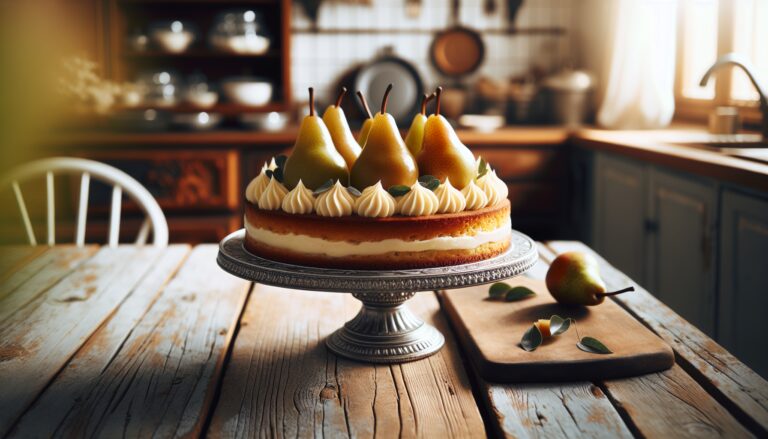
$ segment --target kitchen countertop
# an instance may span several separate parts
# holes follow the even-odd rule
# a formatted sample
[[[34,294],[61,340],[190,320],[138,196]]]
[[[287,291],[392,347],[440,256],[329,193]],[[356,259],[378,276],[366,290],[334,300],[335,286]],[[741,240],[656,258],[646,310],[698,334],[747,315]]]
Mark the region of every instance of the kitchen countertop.
[[[102,132],[69,132],[59,133],[48,143],[57,147],[79,146],[84,147],[94,147],[106,145],[124,145],[153,147],[166,145],[181,146],[258,146],[258,144],[278,144],[282,146],[294,144],[298,130],[298,127],[290,127],[284,130],[275,132],[264,132],[239,130],[223,131],[136,133]],[[507,127],[491,132],[481,132],[461,129],[456,132],[467,144],[480,146],[489,145],[560,145],[566,141],[570,131],[563,127],[535,127],[522,126],[518,127]]]
[[[717,152],[682,145],[678,143],[692,143],[711,139],[704,127],[697,125],[673,124],[670,128],[657,130],[639,130],[625,131],[590,128],[572,129],[564,127],[540,126],[510,126],[491,132],[482,132],[460,129],[456,132],[469,147],[500,147],[511,146],[558,147],[568,144],[592,150],[606,151],[758,190],[768,193],[768,164],[730,156]],[[280,132],[232,131],[140,133],[83,132],[60,133],[47,143],[57,150],[67,148],[94,148],[124,146],[151,148],[159,147],[232,148],[252,149],[262,146],[272,148],[284,148],[291,145],[295,140],[298,128],[292,127]]]
[[[484,381],[473,371],[442,310],[439,293],[421,292],[408,303],[412,310],[446,336],[446,346],[432,357],[397,365],[375,365],[346,360],[327,351],[323,339],[358,311],[359,305],[350,295],[287,290],[252,283],[226,274],[215,264],[217,245],[173,245],[166,248],[127,245],[115,248],[62,246],[4,248],[0,260],[0,354],[0,436],[35,437],[66,436],[207,436],[214,437],[281,436],[363,437],[396,434],[405,437],[479,437],[490,435],[513,437],[739,437],[768,435],[768,383],[638,285],[636,292],[612,298],[675,349],[677,363],[667,371],[630,378],[603,381],[538,384],[501,384]],[[540,260],[526,275],[541,280],[556,252],[592,250],[577,242],[558,241],[539,245]],[[597,256],[609,290],[635,283]]]

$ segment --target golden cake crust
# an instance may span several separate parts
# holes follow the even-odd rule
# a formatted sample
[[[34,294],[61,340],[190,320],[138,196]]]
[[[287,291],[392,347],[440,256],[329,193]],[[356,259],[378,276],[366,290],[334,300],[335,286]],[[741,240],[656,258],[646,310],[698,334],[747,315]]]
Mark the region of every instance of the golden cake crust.
[[[268,211],[259,209],[251,203],[246,203],[245,220],[252,226],[282,234],[295,234],[315,237],[333,241],[346,241],[350,242],[375,241],[386,239],[425,240],[440,236],[460,236],[473,235],[480,231],[490,231],[499,228],[508,221],[510,213],[510,204],[507,199],[498,205],[472,211],[467,211],[451,214],[439,214],[419,217],[395,216],[383,218],[369,218],[357,216],[351,216],[332,218],[313,214],[305,215],[289,214],[282,211]]]

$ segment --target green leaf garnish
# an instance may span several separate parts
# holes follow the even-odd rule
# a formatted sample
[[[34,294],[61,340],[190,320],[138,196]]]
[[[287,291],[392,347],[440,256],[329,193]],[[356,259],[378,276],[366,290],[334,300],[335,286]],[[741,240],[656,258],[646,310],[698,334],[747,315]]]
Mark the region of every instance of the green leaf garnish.
[[[286,162],[288,157],[285,155],[282,154],[277,156],[274,159],[276,164],[278,168],[283,168]]]
[[[396,186],[391,186],[388,190],[389,194],[395,197],[401,196],[406,194],[410,191],[410,187],[403,185],[394,185]]]
[[[276,180],[282,183],[283,181],[283,169],[282,167],[278,167],[273,171],[273,175]]]
[[[333,179],[330,179],[325,182],[319,187],[313,191],[313,196],[317,196],[331,189],[335,183]]]
[[[513,288],[511,286],[502,282],[498,282],[491,285],[489,289],[489,297],[496,299],[500,299],[505,297],[508,291],[509,291]]]
[[[352,186],[349,186],[345,189],[347,189],[348,193],[356,197],[358,197],[362,195],[360,191],[356,188]]]
[[[524,334],[521,340],[520,344],[521,348],[529,352],[533,351],[541,345],[543,341],[543,337],[539,329],[533,324]]]
[[[429,189],[433,191],[440,185],[440,180],[434,176],[430,175],[423,175],[418,178],[418,182],[424,187]]]
[[[593,337],[583,337],[579,343],[577,343],[577,347],[581,350],[589,353],[600,354],[610,354],[613,352],[601,342]]]
[[[477,173],[477,178],[479,178],[483,176],[488,172],[489,168],[487,163],[481,156],[480,158]]]
[[[554,336],[559,335],[567,331],[570,327],[571,319],[569,318],[564,319],[558,315],[554,315],[550,317],[550,334]]]
[[[536,295],[536,293],[530,289],[526,287],[522,286],[518,286],[511,289],[506,293],[505,297],[505,301],[509,302],[521,300],[528,297]]]

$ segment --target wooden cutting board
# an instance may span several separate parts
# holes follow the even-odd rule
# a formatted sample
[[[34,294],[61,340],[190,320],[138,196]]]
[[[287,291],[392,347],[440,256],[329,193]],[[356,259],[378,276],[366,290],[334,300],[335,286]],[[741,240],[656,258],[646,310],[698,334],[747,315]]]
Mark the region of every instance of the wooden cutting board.
[[[667,369],[674,365],[674,354],[669,346],[610,299],[595,307],[565,307],[557,304],[548,292],[543,281],[530,279],[522,276],[506,281],[513,286],[523,285],[535,291],[538,295],[516,302],[495,301],[488,298],[488,285],[442,292],[446,311],[462,343],[482,377],[490,381],[506,383],[593,380],[635,376]],[[565,334],[549,338],[533,352],[526,352],[519,345],[522,336],[535,320],[553,315],[574,318],[580,335],[594,337],[603,342],[614,353],[603,355],[587,353],[576,348],[577,336],[573,324]]]

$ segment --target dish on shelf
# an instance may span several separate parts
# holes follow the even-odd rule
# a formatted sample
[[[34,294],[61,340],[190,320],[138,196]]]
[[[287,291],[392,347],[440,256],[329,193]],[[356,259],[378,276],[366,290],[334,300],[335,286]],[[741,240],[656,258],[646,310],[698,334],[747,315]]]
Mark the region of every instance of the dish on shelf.
[[[199,131],[209,130],[216,127],[222,121],[222,117],[219,113],[198,112],[194,113],[178,113],[173,115],[171,119],[172,124],[179,127]]]
[[[238,10],[226,11],[218,16],[209,35],[209,43],[217,50],[239,54],[261,55],[269,50],[271,39],[265,27],[262,13],[252,9]]]
[[[165,108],[176,105],[180,101],[179,92],[179,88],[180,80],[178,74],[172,71],[168,70],[164,71],[150,72],[141,74],[137,83],[146,91],[145,103],[147,104]]]
[[[458,121],[461,126],[483,132],[490,132],[499,129],[504,125],[505,121],[504,117],[500,115],[490,115],[466,114],[459,117]]]
[[[196,34],[189,26],[178,20],[173,21],[157,23],[153,26],[150,34],[153,41],[159,48],[167,52],[176,54],[185,52],[196,39]]]
[[[290,120],[288,113],[282,112],[273,112],[275,111],[267,113],[247,113],[240,115],[239,121],[244,125],[261,131],[271,132],[279,131],[285,128]]]
[[[222,91],[229,101],[239,104],[249,106],[262,106],[268,104],[272,98],[273,88],[272,84],[266,80],[257,78],[242,77],[240,78],[231,78],[223,80],[221,84]]]

